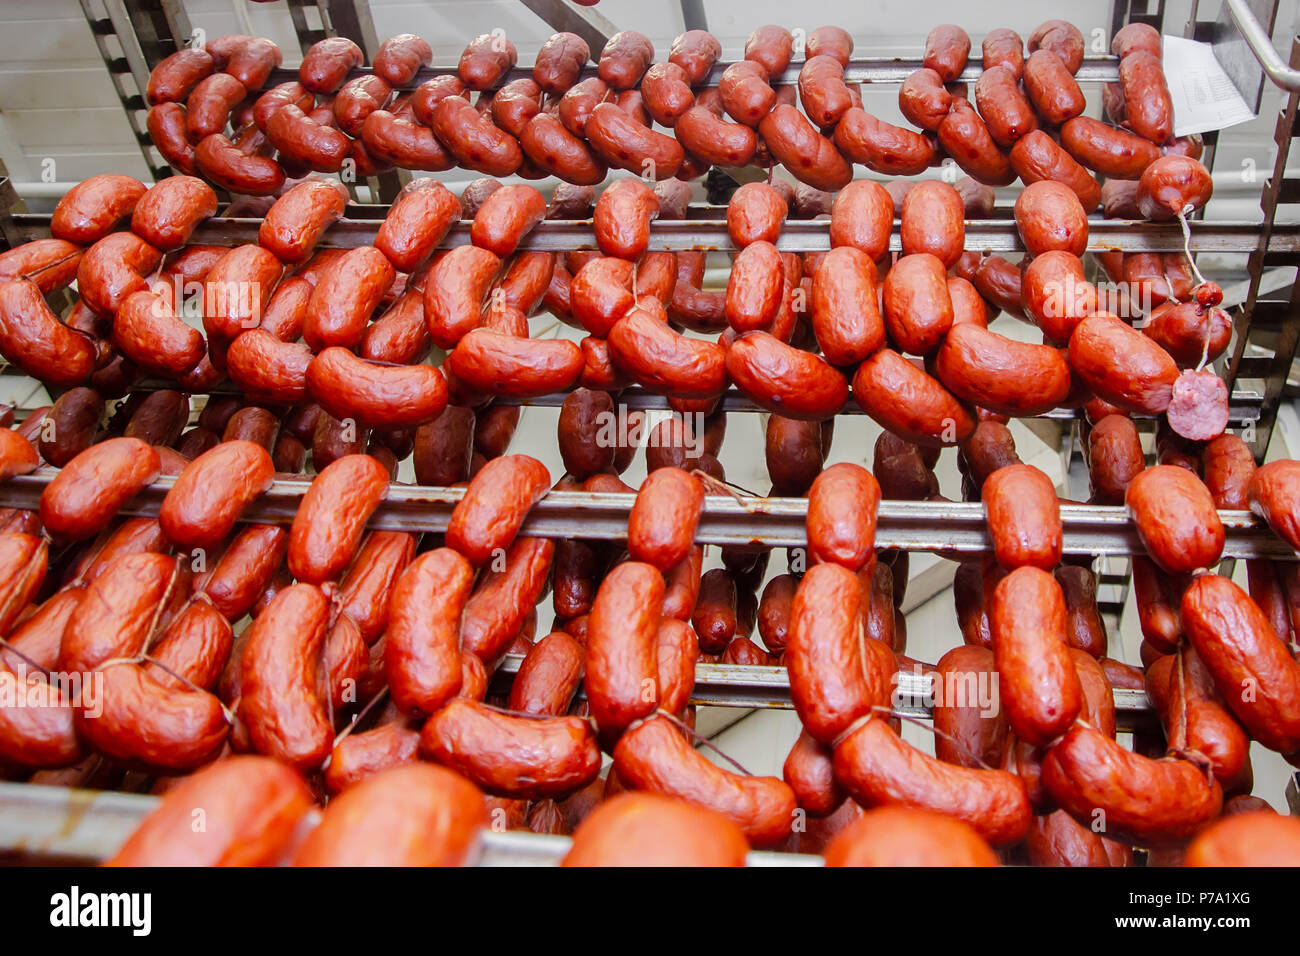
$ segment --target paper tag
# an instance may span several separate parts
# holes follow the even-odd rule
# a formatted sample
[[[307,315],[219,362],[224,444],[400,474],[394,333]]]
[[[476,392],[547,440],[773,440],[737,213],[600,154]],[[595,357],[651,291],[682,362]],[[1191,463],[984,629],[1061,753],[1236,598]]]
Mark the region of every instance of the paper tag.
[[[1214,55],[1212,45],[1165,34],[1163,38],[1163,70],[1174,107],[1174,134],[1179,137],[1229,127],[1253,119],[1254,115]]]

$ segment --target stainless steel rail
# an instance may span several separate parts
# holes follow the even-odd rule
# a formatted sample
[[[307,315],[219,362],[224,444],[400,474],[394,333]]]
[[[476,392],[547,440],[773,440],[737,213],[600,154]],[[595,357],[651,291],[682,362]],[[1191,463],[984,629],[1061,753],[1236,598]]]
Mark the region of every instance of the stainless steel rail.
[[[161,798],[150,795],[25,784],[0,783],[0,852],[100,861],[111,857],[141,823],[158,805]],[[557,866],[572,845],[570,837],[535,834],[527,831],[497,831],[483,830],[474,866]],[[811,855],[754,851],[747,856],[748,866],[821,866],[821,857]]]
[[[886,500],[879,505],[876,536],[877,547],[925,551],[953,557],[988,552],[992,547],[981,502]],[[707,496],[695,540],[704,545],[757,544],[785,548],[806,546],[806,498],[786,498]],[[618,540],[626,536],[628,516],[636,495],[627,493],[552,492],[534,506],[522,527],[522,534],[544,537]],[[1134,524],[1123,508],[1091,505],[1061,505],[1064,554],[1079,556],[1145,554]],[[445,532],[454,506],[464,494],[464,489],[394,484],[369,523],[373,528],[414,532]],[[1296,553],[1248,511],[1220,511],[1227,537],[1223,557],[1296,560]],[[278,480],[243,513],[242,521],[289,524],[310,484],[309,479]],[[46,467],[0,484],[0,506],[33,509],[58,470]],[[155,516],[175,478],[163,475],[120,510],[123,515]]]
[[[844,70],[844,79],[850,83],[881,84],[900,84],[923,65],[921,57],[852,58]],[[1098,83],[1115,82],[1118,78],[1118,58],[1113,56],[1085,57],[1075,77],[1080,83]],[[421,69],[412,81],[410,89],[438,76],[457,74],[456,67],[435,65]],[[793,59],[785,71],[771,81],[774,86],[796,85],[803,65],[802,58]],[[272,71],[264,87],[268,89],[278,84],[298,80],[298,70],[293,67],[282,67]],[[700,88],[715,87],[723,73],[735,61],[718,61]],[[532,77],[532,65],[520,65],[508,71],[502,80],[502,85],[516,79]],[[982,74],[982,68],[977,54],[963,72],[960,79],[972,83]],[[579,80],[596,75],[596,65],[588,63],[582,70]],[[372,73],[370,67],[360,67],[349,71],[348,79]],[[592,48],[593,59],[599,56],[599,49]]]
[[[1179,224],[1094,219],[1089,221],[1089,251],[1172,252],[1184,249]],[[691,220],[654,221],[650,228],[650,249],[662,251],[735,251],[724,220]],[[1192,251],[1231,253],[1255,253],[1259,243],[1259,223],[1244,222],[1192,222]],[[597,248],[591,220],[549,220],[538,224],[519,244],[520,251],[571,251]],[[966,248],[975,252],[1025,252],[1014,220],[968,220],[965,233]],[[191,244],[236,245],[256,242],[262,219],[217,217],[200,224],[191,236]],[[810,252],[830,250],[829,222],[814,220],[793,220],[785,222],[776,247],[785,252]],[[382,221],[378,219],[341,219],[326,232],[319,245],[328,248],[351,248],[372,244]],[[49,215],[20,213],[11,218],[20,241],[49,237]],[[1269,248],[1272,253],[1300,253],[1300,225],[1276,225]],[[463,220],[451,228],[439,245],[440,249],[470,244],[471,221]],[[897,229],[890,239],[891,250],[902,250]]]

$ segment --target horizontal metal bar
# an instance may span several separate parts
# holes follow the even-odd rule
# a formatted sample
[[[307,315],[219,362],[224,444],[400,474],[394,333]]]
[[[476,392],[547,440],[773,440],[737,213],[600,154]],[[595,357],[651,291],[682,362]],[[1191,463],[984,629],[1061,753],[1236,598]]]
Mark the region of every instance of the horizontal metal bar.
[[[618,393],[616,403],[630,410],[665,410],[670,408],[668,397],[639,387],[630,387]],[[1232,394],[1229,406],[1229,424],[1242,424],[1260,419],[1260,396],[1254,390],[1238,390]],[[720,401],[721,408],[727,412],[758,413],[771,411],[733,388],[724,393]],[[494,400],[499,404],[535,407],[560,407],[570,392],[557,392],[528,398],[500,397]],[[1077,409],[1060,408],[1036,417],[1060,421],[1070,421],[1081,417],[1082,413]],[[850,399],[837,414],[860,415],[865,413],[857,402]],[[175,388],[175,383],[160,379],[147,381],[159,388]],[[1133,415],[1138,419],[1157,416]],[[229,389],[233,392],[239,391],[232,384]]]
[[[878,508],[876,546],[930,552],[952,557],[992,551],[982,503],[968,502],[885,500]],[[695,540],[702,545],[755,544],[786,548],[807,546],[805,526],[807,498],[707,496]],[[627,523],[635,493],[551,492],[533,507],[522,527],[522,534],[542,537],[618,540],[626,537]],[[1125,508],[1090,505],[1062,505],[1063,547],[1065,555],[1129,555],[1146,553]],[[464,494],[463,488],[394,484],[369,523],[375,529],[415,532],[445,532],[453,509]],[[1227,537],[1223,557],[1296,560],[1296,553],[1249,511],[1220,511]],[[279,479],[246,509],[241,520],[258,523],[290,524],[311,482],[306,479]],[[14,477],[0,487],[0,506],[34,509],[57,470],[46,466],[28,475]],[[163,498],[176,479],[163,475],[121,509],[123,515],[156,517]]]
[[[920,57],[898,57],[894,58],[858,58],[850,60],[844,72],[845,82],[884,85],[900,84],[924,65]],[[1118,78],[1118,58],[1113,56],[1085,57],[1075,77],[1080,83],[1098,83],[1115,82]],[[411,89],[432,78],[457,74],[457,67],[435,65],[420,69],[407,89]],[[791,86],[797,84],[803,61],[794,59],[785,71],[772,81],[772,86]],[[299,79],[297,68],[276,68],[271,72],[264,89]],[[734,61],[720,61],[714,65],[706,79],[697,89],[716,87],[723,73]],[[502,80],[502,85],[517,79],[532,77],[532,65],[519,65],[507,72]],[[973,83],[983,73],[978,59],[972,59],[961,75],[961,80]],[[581,72],[580,80],[597,75],[595,65],[587,63]],[[368,66],[350,70],[349,79],[369,74],[373,71]],[[593,60],[599,57],[600,50],[592,49]]]
[[[793,710],[788,672],[785,666],[742,665],[719,663],[696,663],[695,684],[689,703],[693,705],[732,708]],[[893,707],[898,713],[921,718],[932,717],[932,677],[920,672],[901,670],[895,674]],[[1113,693],[1116,707],[1118,725],[1122,731],[1154,727],[1154,712],[1144,690],[1115,689]],[[503,677],[512,679],[519,669],[524,655],[506,655],[494,675],[494,682]],[[499,684],[494,690],[505,689]]]
[[[102,861],[112,856],[162,800],[157,796],[111,791],[100,791],[19,783],[0,783],[0,852]],[[474,865],[488,867],[515,866],[557,866],[569,850],[571,838],[518,830],[498,831],[483,829]],[[821,857],[804,854],[755,851],[748,853],[748,866],[820,866]]]
[[[1184,248],[1178,224],[1090,219],[1088,250],[1136,252],[1155,251],[1174,252]],[[725,220],[664,220],[651,223],[649,249],[662,251],[735,251]],[[1231,253],[1248,253],[1257,251],[1260,227],[1257,223],[1192,221],[1192,251]],[[571,251],[597,248],[591,220],[549,220],[538,224],[519,244],[520,251]],[[1026,250],[1013,220],[973,220],[966,222],[965,245],[971,251],[1022,252]],[[191,244],[236,245],[256,242],[262,219],[247,218],[212,218],[200,224],[191,235]],[[776,247],[787,252],[829,251],[829,222],[822,220],[789,220],[784,225]],[[319,245],[329,248],[351,248],[373,244],[381,219],[341,219],[327,231]],[[23,241],[49,237],[49,214],[23,214],[14,215],[14,227]],[[1274,253],[1300,253],[1300,224],[1275,225],[1269,248]],[[450,248],[470,244],[471,221],[463,219],[449,230],[438,248]],[[889,242],[891,250],[901,250],[901,241],[896,227]]]

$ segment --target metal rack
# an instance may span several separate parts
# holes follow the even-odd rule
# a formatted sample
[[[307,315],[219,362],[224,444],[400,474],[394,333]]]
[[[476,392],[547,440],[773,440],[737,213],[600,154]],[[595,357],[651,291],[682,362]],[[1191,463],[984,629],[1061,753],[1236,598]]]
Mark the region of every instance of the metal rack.
[[[1278,293],[1259,291],[1265,268],[1300,265],[1300,225],[1277,223],[1278,206],[1300,203],[1300,181],[1285,176],[1300,94],[1291,92],[1276,125],[1277,161],[1261,198],[1264,223],[1198,221],[1192,224],[1192,251],[1249,254],[1249,289],[1230,353],[1219,371],[1230,385],[1232,425],[1253,427],[1256,458],[1263,459],[1300,334],[1300,282]],[[0,846],[95,857],[109,854],[157,800],[146,796],[0,784]],[[183,1],[99,0],[107,14],[94,12],[95,0],[80,1],[137,140],[155,179],[170,175],[143,131],[144,90],[149,70],[192,35]],[[886,501],[880,507],[876,544],[955,556],[990,550],[980,503]],[[696,540],[708,544],[762,542],[780,548],[806,545],[804,499],[708,497]],[[1123,508],[1062,506],[1065,553],[1109,558],[1099,577],[1106,616],[1116,616],[1128,589],[1127,557],[1143,549]],[[1184,34],[1214,44],[1243,94],[1257,104],[1264,75],[1293,90],[1288,73],[1267,60],[1245,0],[1228,0],[1218,22],[1196,20],[1196,3]],[[522,531],[544,537],[623,537],[633,495],[554,492],[534,507]],[[790,709],[785,668],[699,664],[693,704],[739,708]],[[378,45],[366,0],[286,0],[301,51],[326,35],[346,36],[364,48],[369,63]],[[378,529],[438,532],[444,530],[460,490],[395,485],[371,522]],[[1175,251],[1184,248],[1178,225],[1090,220],[1090,251]],[[566,838],[513,833],[485,833],[480,865],[554,863],[569,845]],[[733,248],[722,216],[652,223],[650,249],[727,251]],[[1221,512],[1227,533],[1225,557],[1294,560],[1297,555],[1247,512]],[[595,11],[554,0],[520,0],[555,29],[579,33],[596,53],[616,28]],[[528,234],[520,249],[558,251],[595,248],[590,221],[547,221]],[[345,249],[371,243],[384,208],[351,206],[348,216],[330,229],[321,245]],[[279,481],[246,512],[247,520],[288,523],[308,482]],[[845,69],[848,82],[899,83],[922,64],[919,58],[856,58]],[[968,221],[967,248],[1007,253],[1024,251],[1013,220]],[[200,225],[192,242],[231,246],[255,241],[260,220],[217,218]],[[826,222],[788,221],[776,246],[784,251],[805,252],[829,249]],[[1121,730],[1150,730],[1156,723],[1143,691],[1115,691]],[[33,508],[52,473],[43,470],[0,487],[0,505]],[[1114,0],[1114,30],[1131,21],[1164,27],[1164,1]],[[899,673],[897,708],[904,713],[925,716],[926,677]],[[48,235],[48,215],[2,215],[8,244]],[[1077,453],[1085,434],[1078,415],[1060,410],[1050,415],[1066,457]],[[173,479],[162,477],[122,510],[128,515],[154,515]],[[1114,56],[1087,57],[1077,76],[1082,83],[1112,83],[1118,75]],[[751,865],[817,865],[819,858],[754,852]],[[630,408],[665,408],[664,397],[630,388],[619,399]],[[727,411],[758,412],[761,408],[733,389],[722,400]],[[391,202],[402,182],[395,173],[372,185],[372,194]],[[445,248],[469,243],[469,222],[461,222],[443,240]],[[508,682],[521,658],[508,655],[493,678]],[[564,394],[525,399],[521,404],[558,406]],[[268,85],[298,78],[295,69],[274,70]],[[1291,49],[1291,73],[1300,78],[1300,39]],[[420,72],[413,85],[454,68],[434,67]],[[1206,165],[1212,167],[1216,136],[1206,135]],[[798,63],[777,80],[787,85],[798,81]],[[714,85],[728,63],[717,63],[707,82]],[[1271,26],[1277,3],[1265,3],[1264,19]],[[971,65],[962,78],[973,82],[980,70]],[[522,66],[502,82],[531,73]],[[1287,795],[1300,804],[1294,778]],[[851,400],[842,413],[861,413]]]

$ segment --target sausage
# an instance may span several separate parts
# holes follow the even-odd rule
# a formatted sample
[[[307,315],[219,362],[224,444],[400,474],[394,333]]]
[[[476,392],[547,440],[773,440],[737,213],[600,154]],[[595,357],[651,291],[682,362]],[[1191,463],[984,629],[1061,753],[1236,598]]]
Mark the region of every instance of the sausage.
[[[852,179],[852,168],[835,147],[833,142],[820,134],[795,107],[780,103],[759,121],[759,132],[774,160],[782,164],[802,182],[815,188],[833,192],[845,187]]]
[[[699,479],[679,468],[658,468],[651,472],[642,483],[628,518],[628,549],[633,559],[650,564],[665,572],[686,559],[694,542],[695,533],[704,501],[704,488]]]
[[[667,324],[665,310],[652,298],[633,308],[617,321],[609,332],[608,343],[610,357],[618,367],[649,390],[666,392],[680,398],[705,398],[718,395],[725,389],[729,351],[716,343],[689,338],[676,333]]]
[[[484,572],[478,586],[466,604],[461,626],[462,647],[469,655],[477,655],[487,667],[494,665],[527,626],[526,640],[531,638],[531,619],[535,620],[534,607],[548,581],[555,548],[554,540],[541,538],[519,537],[505,554]]]
[[[290,848],[304,816],[314,806],[310,789],[297,771],[271,758],[241,755],[224,758],[186,778],[173,787],[108,862],[108,866],[274,865]],[[193,826],[195,808],[203,809],[204,826],[197,831]]]
[[[784,72],[789,64],[793,50],[793,35],[783,27],[776,25],[765,25],[757,28],[751,32],[746,41],[743,53],[744,59],[755,62],[762,67],[769,77],[775,78]]]
[[[933,710],[936,757],[943,762],[970,768],[1001,765],[1008,746],[1008,723],[994,696],[995,664],[993,652],[986,647],[966,644],[946,652],[935,665]]]
[[[177,561],[169,556],[148,552],[121,555],[105,565],[101,573],[86,586],[79,603],[65,627],[58,661],[60,669],[70,671],[89,671],[113,658],[134,656],[145,649],[157,625],[160,613],[159,602],[178,595],[176,588],[178,569]]]
[[[43,526],[54,537],[66,540],[77,540],[89,537],[107,525],[121,507],[158,476],[160,465],[158,454],[151,446],[136,438],[110,438],[90,447],[72,459],[46,487],[41,496],[40,512]]]
[[[1196,577],[1182,596],[1181,615],[1184,631],[1222,694],[1225,703],[1255,741],[1286,755],[1300,749],[1300,667],[1254,600],[1227,578],[1208,573]]]
[[[1154,340],[1182,366],[1197,366],[1204,360],[1211,363],[1226,350],[1231,338],[1232,322],[1224,310],[1212,307],[1207,308],[1195,302],[1178,303],[1168,300],[1153,309],[1141,330]]]
[[[833,812],[844,800],[844,795],[834,780],[830,748],[814,739],[805,730],[801,732],[783,764],[782,777],[794,792],[800,808],[813,817],[824,817]]]
[[[434,714],[421,732],[421,751],[465,776],[490,792],[529,800],[567,794],[591,782],[600,770],[600,754],[591,725],[579,717],[526,718],[507,715],[459,697]]]
[[[1075,160],[1092,170],[1105,176],[1126,180],[1136,180],[1160,155],[1159,147],[1147,140],[1088,117],[1079,116],[1069,120],[1061,128],[1061,144]]]
[[[199,222],[215,214],[217,207],[217,197],[209,185],[191,176],[174,176],[155,184],[138,201],[132,214],[131,229],[148,243],[164,251],[176,249],[184,245]]]
[[[1168,408],[1178,370],[1173,358],[1151,339],[1116,318],[1102,313],[1085,318],[1076,327],[1070,338],[1069,351],[1069,367],[1099,397],[1125,410],[1142,414],[1158,414]]]
[[[370,455],[353,454],[339,458],[319,472],[304,496],[291,527],[288,550],[288,565],[296,578],[307,583],[321,584],[336,578],[350,563],[360,542],[366,522],[388,492],[388,472]]]
[[[189,464],[163,499],[158,519],[167,538],[178,546],[187,549],[213,547],[226,537],[245,508],[271,486],[275,474],[271,458],[263,447],[247,441],[222,442]]]
[[[117,224],[132,214],[136,205],[147,191],[147,186],[132,177],[116,174],[100,174],[77,183],[60,199],[51,216],[50,231],[52,237],[83,246],[93,245],[109,234]]]
[[[890,124],[857,107],[847,110],[835,128],[835,145],[846,158],[886,176],[914,176],[936,164],[937,154],[933,140],[910,130]]]
[[[588,144],[611,167],[628,170],[640,176],[655,180],[672,178],[680,169],[685,158],[683,150],[676,140],[640,124],[616,103],[602,102],[593,108],[584,129]]]
[[[526,654],[512,685],[509,700],[509,710],[534,716],[561,716],[567,713],[582,676],[584,652],[583,646],[563,631],[554,631],[537,642]]]
[[[1078,255],[1064,249],[1050,249],[1034,257],[1024,271],[1023,282],[1023,298],[1026,309],[1043,332],[1046,340],[1057,343],[1067,343],[1074,329],[1083,318],[1096,312],[1098,295],[1096,288],[1086,281],[1083,264]]]
[[[166,298],[149,291],[140,291],[125,297],[113,319],[113,342],[125,356],[141,368],[160,372],[167,375],[179,375],[195,367],[205,354],[206,348],[202,335],[177,316]]]
[[[1212,677],[1192,647],[1182,647],[1177,654],[1161,657],[1148,668],[1146,682],[1148,694],[1160,716],[1171,752],[1191,751],[1207,759],[1217,779],[1227,787],[1241,771],[1248,758],[1249,740],[1241,726],[1227,709],[1215,688]]]
[[[945,87],[942,77],[932,69],[923,68],[913,72],[901,84],[899,92],[899,108],[904,117],[915,126],[931,132],[937,132],[951,108],[953,98]]]
[[[999,65],[1010,66],[1019,80],[1024,62],[1024,54],[1023,39],[1014,31],[1003,27],[989,32],[981,43],[982,69],[986,72]]]
[[[507,547],[514,538],[532,506],[546,494],[551,483],[549,471],[537,460],[524,455],[511,455],[491,460],[481,469],[453,510],[446,536],[447,544],[461,553],[475,566],[480,566],[489,560],[497,549]]]
[[[298,184],[281,196],[267,212],[258,233],[258,243],[285,263],[296,264],[308,261],[325,230],[343,216],[347,200],[345,195],[333,185],[324,181],[308,180]]]
[[[22,371],[52,386],[70,388],[83,384],[95,369],[96,348],[92,338],[75,331],[61,323],[45,302],[41,288],[35,283],[27,280],[11,279],[0,281],[0,353]]]
[[[784,280],[779,252],[770,241],[758,240],[747,245],[735,256],[728,279],[724,308],[729,323],[734,330],[742,332],[765,328],[773,322],[780,307]]]
[[[936,811],[966,822],[984,839],[995,846],[1012,844],[1022,839],[1029,827],[1032,812],[1023,782],[1016,775],[1002,770],[978,770],[946,764],[912,748],[880,719],[871,718],[858,725],[835,748],[833,761],[836,778],[855,800],[870,805],[899,806]]]
[[[304,341],[315,351],[319,352],[331,346],[355,347],[359,342],[365,327],[374,311],[395,280],[395,268],[381,252],[371,245],[347,250],[319,279],[309,301],[303,328]]]
[[[916,184],[902,201],[900,239],[904,256],[919,253],[930,253],[941,261],[945,269],[954,266],[961,256],[964,245],[964,210],[960,195],[948,184],[933,179]]]
[[[764,332],[748,332],[738,337],[726,351],[726,372],[744,394],[772,412],[791,418],[807,420],[825,420],[840,411],[848,396],[847,382],[839,371],[819,357],[795,348]]]
[[[243,141],[234,144],[221,133],[215,133],[201,140],[193,149],[193,164],[195,171],[213,184],[234,193],[261,196],[274,194],[285,182],[285,170],[273,159],[259,154],[254,147],[258,146],[256,140],[249,140],[250,151],[245,150]],[[337,150],[339,143],[330,139],[330,144]]]
[[[1018,739],[1034,746],[1044,746],[1068,729],[1079,713],[1083,693],[1065,642],[1066,610],[1062,590],[1050,574],[1032,566],[1022,566],[1011,572],[997,585],[990,617],[994,654],[1000,681],[999,690],[1009,726]]]
[[[442,143],[458,165],[482,172],[490,176],[506,176],[518,170],[523,158],[519,143],[508,133],[483,116],[462,96],[449,96],[440,100],[432,109],[429,125],[437,142]]]
[[[614,737],[634,721],[651,713],[658,704],[657,632],[664,593],[664,577],[651,565],[633,561],[619,564],[606,575],[597,592],[588,623],[586,670],[586,685],[591,715],[603,736]]]
[[[1222,804],[1222,792],[1216,780],[1207,782],[1205,774],[1187,761],[1175,759],[1154,760],[1129,752],[1095,728],[1077,724],[1043,757],[1042,783],[1060,807],[1088,826],[1102,819],[1107,837],[1152,847],[1184,839],[1217,815]]]
[[[776,104],[776,94],[769,82],[768,75],[761,65],[751,61],[743,60],[729,65],[719,78],[717,90],[720,102],[726,113],[739,124],[749,128],[757,128],[760,122]],[[706,106],[700,104],[699,109],[713,114]]]
[[[972,323],[962,323],[951,328],[936,354],[934,368],[937,377],[957,397],[995,412],[1019,416],[1040,414],[1057,406],[1066,398],[1070,388],[1070,368],[1057,350],[1049,346],[1015,342]]]
[[[535,58],[532,73],[533,79],[544,92],[553,96],[560,96],[576,83],[583,67],[590,58],[590,48],[582,38],[570,32],[559,32],[552,35],[540,48]]]
[[[649,792],[625,792],[599,803],[575,830],[572,843],[562,862],[562,866],[743,866],[748,848],[745,832],[725,814],[681,800]]]
[[[395,88],[407,87],[411,84],[422,67],[427,67],[432,59],[432,51],[428,43],[415,34],[398,34],[384,41],[374,56],[373,73]]]
[[[1183,866],[1194,867],[1267,866],[1292,866],[1300,856],[1300,827],[1293,818],[1280,815],[1268,808],[1255,812],[1227,815],[1200,832],[1187,848],[1183,861]]]
[[[822,55],[808,55],[799,74],[798,87],[801,104],[805,113],[815,126],[825,128],[834,126],[854,104],[849,88],[844,81],[844,66],[832,56]]]
[[[948,291],[944,263],[929,252],[917,252],[900,257],[887,273],[883,285],[884,318],[892,341],[900,351],[921,354],[932,352],[943,340],[953,321],[953,307]],[[824,264],[814,281],[814,290],[824,270]],[[919,187],[909,194],[908,201],[919,191]]]
[[[638,179],[622,179],[614,183],[603,192],[595,204],[593,228],[597,242],[603,255],[636,261],[648,248],[650,222],[659,216],[659,199],[654,190]]]
[[[34,240],[14,247],[0,254],[0,279],[29,279],[36,284],[43,294],[68,285],[76,276],[83,250],[76,244],[59,239],[50,238]]]
[[[78,290],[85,304],[98,314],[109,316],[115,313],[127,296],[146,288],[145,275],[154,271],[162,259],[161,251],[131,233],[113,233],[98,241],[87,251],[79,264],[77,278]]]
[[[1184,370],[1175,381],[1165,419],[1173,433],[1191,441],[1207,441],[1222,435],[1229,422],[1229,397],[1226,383],[1209,368],[1197,371],[1192,369]]]
[[[1224,434],[1207,444],[1203,452],[1202,463],[1203,479],[1218,509],[1246,510],[1251,507],[1250,496],[1256,470],[1253,453],[1248,445],[1240,438],[1232,434]],[[1270,474],[1279,477],[1278,472],[1286,473],[1287,469],[1275,469]],[[1273,501],[1271,493],[1266,496]],[[1261,493],[1257,487],[1256,496]]]
[[[1064,251],[1081,257],[1087,249],[1088,229],[1086,212],[1073,191],[1062,183],[1046,180],[1029,184],[1018,196],[1015,205],[1017,228],[1026,247],[1034,257],[1050,251]]]
[[[1095,178],[1064,149],[1042,130],[1035,130],[1019,139],[1010,151],[1010,162],[1013,170],[1027,185],[1046,180],[1063,183],[1073,191],[1086,212],[1094,211],[1101,200],[1102,190]]]
[[[517,139],[529,121],[541,111],[543,97],[541,89],[532,79],[520,78],[509,83],[496,92],[492,98],[491,113],[493,124]]]
[[[930,447],[956,444],[966,439],[974,429],[976,424],[971,412],[935,379],[893,350],[880,349],[860,364],[853,378],[853,396],[863,410],[879,424],[908,441]]]
[[[941,814],[895,806],[874,809],[837,834],[823,852],[827,866],[907,867],[979,867],[999,865],[997,856],[976,831],[959,820]]]
[[[645,36],[635,31],[620,31],[609,38],[601,52],[597,67],[598,77],[615,90],[625,90],[635,87],[653,61],[654,49],[652,42]]]
[[[1182,155],[1167,155],[1159,158],[1146,167],[1139,180],[1137,196],[1138,207],[1144,217],[1153,220],[1170,220],[1204,206],[1211,196],[1213,189],[1213,182],[1206,168],[1197,160]]]
[[[952,100],[947,112],[937,127],[938,140],[945,152],[970,176],[980,182],[992,186],[1005,186],[1014,181],[1016,175],[1006,155],[1001,152],[982,119],[965,99],[957,97]]]
[[[989,67],[985,67],[975,85],[975,100],[978,111],[995,142],[1003,148],[1010,148],[1018,140],[1039,126],[1031,103],[1020,90],[1020,69],[1011,63]]]
[[[1209,491],[1196,475],[1176,465],[1157,465],[1136,475],[1129,484],[1125,497],[1126,503],[1148,555],[1168,573],[1188,573],[1213,566],[1223,551],[1224,531]]]
[[[489,811],[479,790],[465,778],[444,768],[418,763],[386,768],[354,784],[330,802],[317,827],[304,838],[294,857],[294,866],[461,866],[470,861],[477,845],[480,832],[489,823]]]
[[[306,384],[309,392],[325,411],[339,419],[352,419],[367,426],[412,427],[431,421],[447,404],[447,388],[441,371],[426,365],[390,366],[367,361],[340,347],[329,347],[313,358],[306,370]]]
[[[1173,109],[1160,58],[1147,51],[1141,49],[1132,51],[1119,62],[1119,80],[1126,109],[1125,122],[1134,132],[1155,144],[1161,145],[1173,138]]]
[[[361,126],[360,139],[353,142],[353,148],[361,144],[373,160],[409,169],[428,171],[440,171],[452,168],[458,162],[450,138],[446,145],[427,127],[405,116],[377,108],[367,116]],[[507,153],[517,158],[518,148],[511,142],[502,144]],[[479,160],[472,158],[459,160],[469,168],[478,168]],[[463,127],[468,131],[470,124],[480,122],[476,113]],[[508,158],[504,163],[512,173],[518,162],[511,166]]]
[[[858,720],[869,715],[875,706],[886,706],[890,697],[894,666],[892,650],[878,641],[866,640],[860,629],[862,592],[856,574],[839,564],[814,564],[799,584],[791,604],[785,660],[790,676],[791,698],[806,732],[822,743],[832,745]]]
[[[1042,471],[1029,465],[1013,464],[997,469],[984,480],[981,492],[996,558],[1009,571],[1026,565],[1050,572],[1061,560],[1063,533],[1056,490],[1051,481]]]
[[[1039,49],[1032,52],[1024,63],[1023,79],[1026,95],[1046,125],[1057,127],[1080,115],[1086,107],[1085,99],[1068,66],[1051,50]]]
[[[267,119],[265,133],[268,141],[280,152],[281,158],[316,172],[334,172],[339,170],[349,155],[351,141],[343,132],[316,120],[292,102],[277,110]],[[377,119],[375,118],[385,111],[375,111],[366,120],[363,130]]]
[[[739,249],[760,241],[775,243],[779,236],[788,211],[786,202],[779,192],[765,183],[752,182],[742,185],[732,196],[727,205],[727,226],[732,241]]]
[[[638,789],[647,789],[683,799],[691,803],[719,811],[736,823],[756,845],[774,845],[786,836],[797,805],[794,793],[782,780],[770,777],[746,777],[719,768],[700,755],[664,717],[653,716],[623,734],[614,750],[614,766],[621,780]]]
[[[1084,38],[1078,28],[1068,21],[1053,19],[1040,24],[1031,34],[1028,41],[1028,49],[1031,53],[1041,49],[1052,52],[1059,57],[1071,75],[1076,74],[1082,62],[1084,50]]]
[[[832,465],[819,474],[809,489],[806,524],[810,555],[815,561],[837,563],[855,572],[862,570],[874,555],[876,514],[880,498],[880,488],[874,477],[862,467],[846,462]]]
[[[318,691],[318,671],[327,635],[328,603],[321,591],[311,584],[300,583],[281,590],[250,626],[242,656],[239,713],[257,750],[305,771],[319,766],[333,748],[333,734],[326,713],[327,702]]]
[[[424,294],[424,314],[432,341],[441,348],[450,349],[469,331],[480,324],[483,304],[492,283],[503,265],[500,258],[488,250],[472,245],[457,247],[438,260],[429,273]]]
[[[547,113],[540,113],[527,123],[520,136],[520,145],[528,159],[538,167],[568,182],[581,185],[593,185],[603,181],[606,173],[606,165],[583,140],[569,132],[557,118]]]
[[[517,63],[517,49],[502,33],[479,34],[464,48],[458,63],[457,72],[461,81],[471,90],[487,90],[496,87],[504,76]]]
[[[204,282],[203,326],[211,340],[233,342],[243,331],[257,329],[273,292],[284,271],[284,266],[271,252],[254,244],[232,248],[210,268]]]

